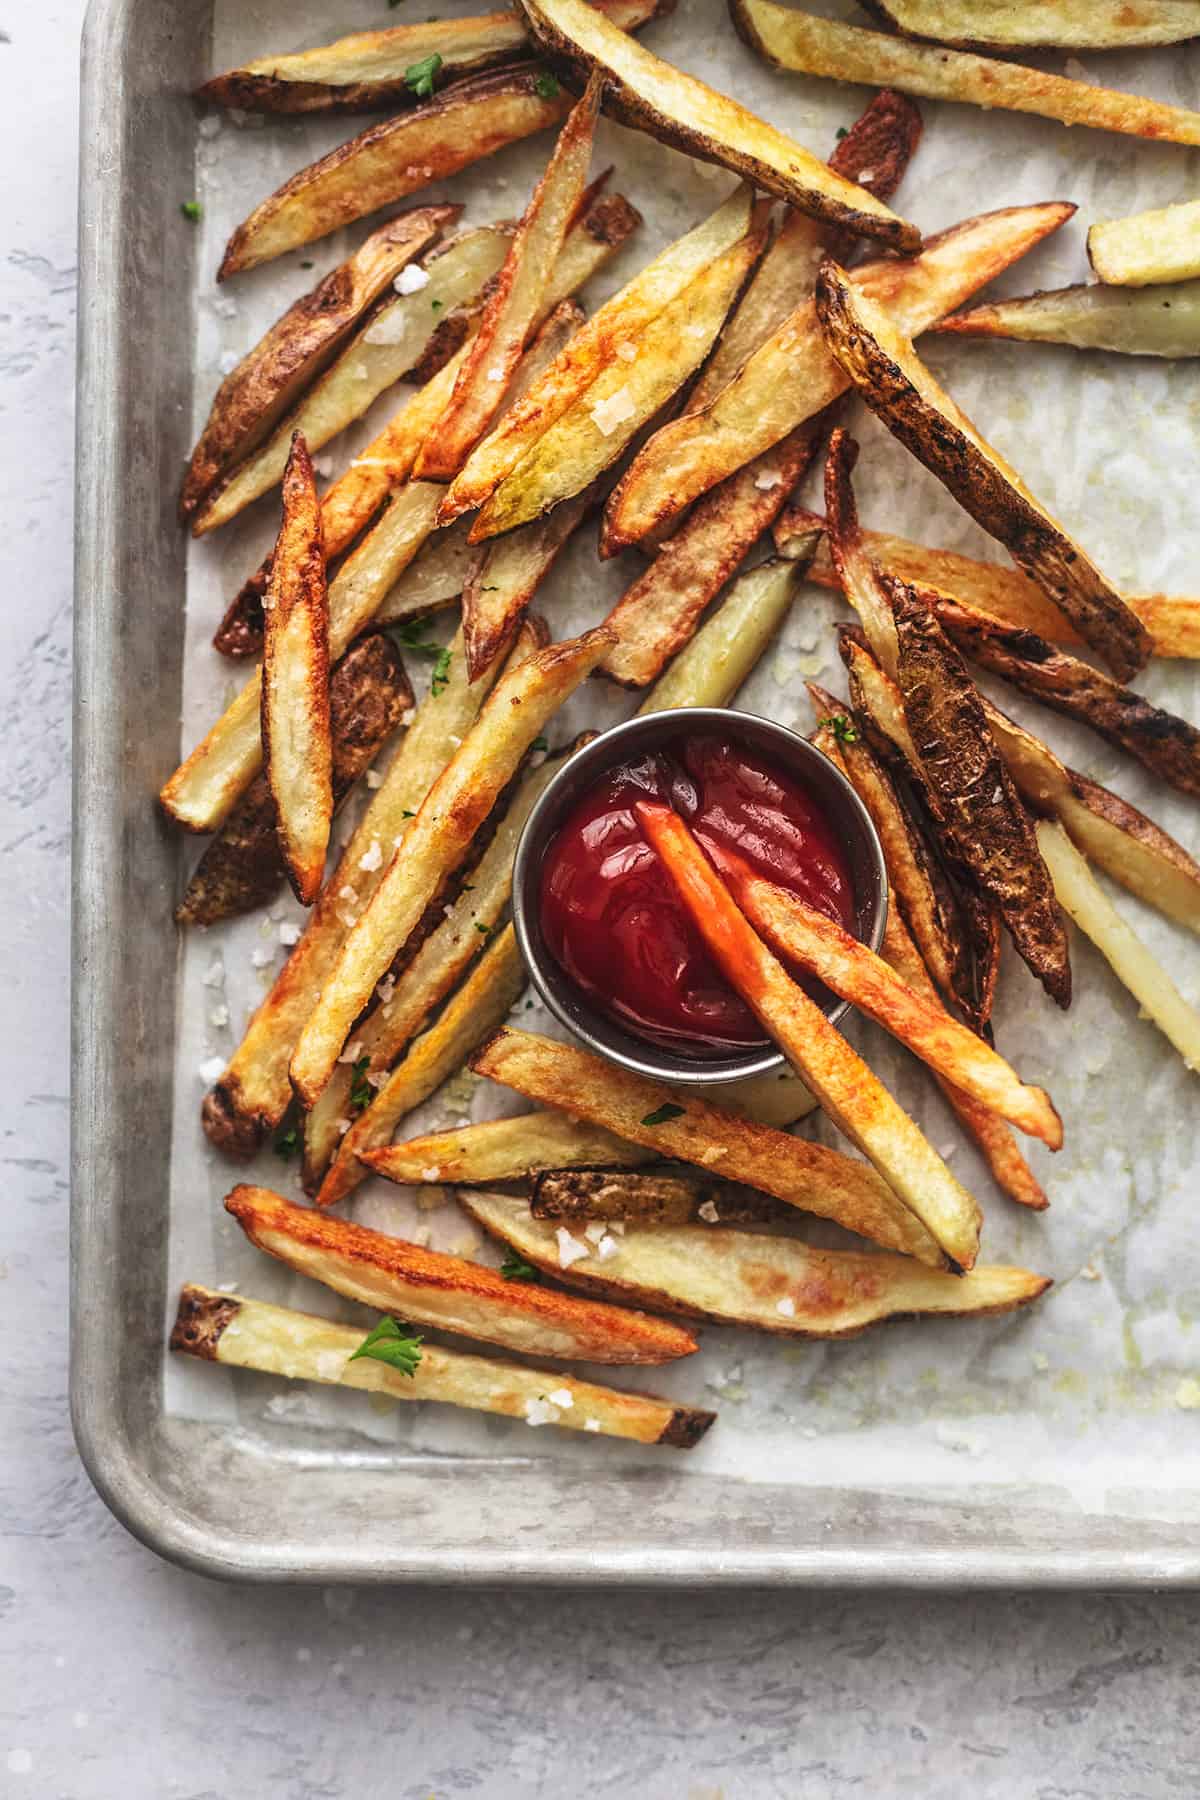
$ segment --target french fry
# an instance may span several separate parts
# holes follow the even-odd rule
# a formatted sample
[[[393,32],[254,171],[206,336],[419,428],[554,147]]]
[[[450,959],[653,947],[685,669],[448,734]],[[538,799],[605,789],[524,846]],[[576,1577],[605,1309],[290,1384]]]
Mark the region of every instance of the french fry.
[[[312,1106],[332,1072],[353,1023],[446,877],[456,868],[527,749],[555,711],[599,661],[613,640],[603,628],[541,651],[501,678],[459,751],[427,795],[406,835],[402,854],[394,858],[361,918],[347,937],[297,1045],[290,1068],[293,1084],[305,1105]]]
[[[298,1206],[264,1188],[239,1185],[226,1197],[225,1206],[257,1248],[348,1298],[415,1322],[535,1355],[574,1358],[600,1363],[662,1363],[692,1353],[697,1346],[689,1331],[639,1312],[587,1302],[532,1283],[510,1282],[489,1267],[429,1250],[311,1208]]]
[[[533,1218],[565,1221],[571,1223],[621,1221],[656,1226],[707,1224],[780,1223],[788,1210],[771,1196],[701,1175],[698,1171],[670,1168],[640,1173],[558,1168],[537,1175],[532,1184],[528,1207]]]
[[[569,110],[569,98],[534,68],[526,65],[487,74],[461,83],[416,108],[373,125],[290,178],[252,212],[230,237],[218,275],[220,281],[316,240],[431,183],[441,181],[507,145],[561,122]]]
[[[1117,912],[1092,875],[1087,862],[1058,821],[1039,820],[1037,830],[1042,851],[1053,875],[1059,900],[1076,925],[1091,939],[1145,1014],[1157,1025],[1181,1056],[1189,1070],[1200,1070],[1200,1016],[1183,998],[1165,970]]]
[[[183,1287],[169,1346],[174,1351],[232,1367],[352,1388],[406,1402],[434,1402],[643,1443],[693,1448],[713,1422],[716,1414],[638,1393],[625,1392],[566,1376],[422,1343],[419,1362],[411,1376],[375,1359],[355,1357],[365,1338],[362,1328],[189,1284]],[[547,1401],[547,1388],[554,1392],[558,1405]]]
[[[633,361],[616,360],[599,375],[583,396],[540,436],[513,470],[496,486],[480,509],[470,535],[474,542],[514,529],[586,489],[618,459],[637,432],[662,409],[705,358],[749,272],[761,252],[767,220],[766,208],[759,208],[748,234],[703,269],[679,297],[666,306],[640,333]]]
[[[808,75],[893,88],[912,95],[1034,115],[1076,125],[1182,144],[1200,144],[1200,114],[1122,91],[1104,88],[1014,63],[896,37],[823,18],[767,0],[729,0],[734,24],[748,45],[776,67]]]
[[[976,1204],[888,1092],[756,935],[682,819],[665,805],[639,802],[636,809],[644,832],[666,868],[717,966],[748,1004],[838,1128],[867,1156],[881,1177],[956,1266],[969,1269],[977,1256],[980,1218]]]
[[[1040,0],[1034,7],[1009,0],[865,0],[865,5],[887,23],[910,35],[966,48],[1003,50],[1022,47],[1050,47],[1112,49],[1175,43],[1200,34],[1200,4],[1195,0],[1092,0]]]
[[[712,486],[765,451],[844,394],[851,383],[826,346],[812,297],[805,295],[781,326],[756,350],[718,396],[659,429],[639,452],[608,503],[605,538],[611,551],[638,542],[655,533]],[[998,211],[970,219],[929,240],[920,255],[910,260],[884,259],[858,267],[851,278],[891,312],[897,324],[914,336],[957,307],[1064,223],[1075,209],[1064,202]]]
[[[380,626],[422,619],[458,601],[478,557],[478,551],[468,543],[465,522],[457,523],[435,533],[394,585],[375,614],[375,623]]]
[[[587,491],[557,506],[547,517],[539,518],[474,551],[474,561],[462,591],[462,619],[468,666],[473,679],[483,672],[503,650],[541,582],[547,577],[567,542],[589,512],[593,499]]]
[[[219,385],[205,426],[193,451],[180,494],[180,519],[187,524],[228,471],[257,447],[308,386],[324,370],[363,316],[410,260],[419,255],[462,210],[458,206],[444,205],[412,210],[393,219],[370,236],[351,257],[331,271],[315,288],[295,302]]]
[[[824,473],[827,541],[834,571],[842,593],[857,614],[875,657],[893,681],[898,678],[899,648],[895,617],[878,568],[864,545],[851,478],[858,456],[858,444],[846,431],[838,427],[830,438]]]
[[[321,888],[333,810],[330,698],[329,613],[320,511],[311,459],[302,435],[296,434],[283,480],[283,519],[272,557],[272,575],[264,605],[266,624],[262,678],[261,725],[264,773],[276,808],[279,843],[289,881],[300,903],[311,906]]]
[[[828,346],[871,409],[916,458],[931,470],[978,523],[1007,548],[1017,563],[1070,618],[1085,639],[1123,679],[1147,661],[1153,645],[1147,629],[1079,547],[1028,490],[1017,474],[977,431],[916,355],[909,338],[889,314],[861,291],[837,265],[827,260],[817,278],[816,305]]]
[[[571,1119],[559,1111],[541,1110],[511,1118],[488,1121],[362,1150],[361,1157],[370,1170],[404,1186],[435,1182],[453,1185],[485,1185],[499,1181],[524,1180],[544,1170],[615,1168],[633,1168],[655,1160],[652,1150],[627,1142],[601,1127]]]
[[[1082,640],[1072,625],[1046,598],[1039,587],[1018,571],[946,550],[930,548],[889,533],[865,530],[862,539],[871,558],[919,588],[935,590],[939,596],[969,605],[1004,624],[1032,630],[1053,643],[1076,647]],[[1152,634],[1155,656],[1200,658],[1200,599],[1184,596],[1146,595],[1125,598]],[[825,520],[799,503],[786,506],[775,527],[776,547],[781,555],[790,556],[792,540],[805,552],[811,531],[824,528]],[[827,545],[821,543],[807,568],[807,579],[824,587],[840,588]]]
[[[980,1266],[962,1276],[924,1267],[907,1258],[875,1253],[815,1249],[797,1238],[717,1227],[679,1226],[627,1230],[613,1254],[602,1260],[597,1249],[578,1239],[588,1252],[560,1274],[565,1283],[595,1292],[633,1298],[686,1317],[808,1338],[846,1338],[888,1318],[928,1315],[977,1316],[1009,1312],[1036,1299],[1052,1285],[1048,1279],[1018,1268]],[[525,1199],[474,1192],[463,1196],[463,1205],[479,1225],[501,1239],[535,1268],[557,1265],[558,1228],[553,1222],[533,1219]]]
[[[800,965],[898,1039],[924,1063],[1025,1132],[1056,1150],[1062,1146],[1062,1122],[1043,1089],[1025,1085],[1008,1063],[972,1031],[951,1018],[942,1005],[914,987],[879,956],[833,920],[760,875],[743,858],[703,835],[700,840],[751,926],[776,953]]]
[[[306,1182],[317,1191],[318,1204],[325,1208],[348,1196],[369,1172],[358,1158],[369,1148],[386,1142],[404,1117],[431,1096],[502,1023],[525,985],[525,974],[510,924],[490,945],[434,1023],[415,1042],[342,1137],[337,1156],[321,1180],[324,1165],[309,1157],[306,1137]]]
[[[324,46],[292,54],[263,57],[208,81],[197,91],[200,101],[252,112],[305,113],[372,111],[413,102],[413,88],[408,72],[416,65],[427,64],[435,89],[530,54],[530,41],[518,12],[498,11],[474,17],[434,20],[344,37]],[[621,29],[632,30],[667,8],[652,0],[593,0]]]
[[[751,224],[753,196],[743,185],[710,216],[662,252],[602,307],[574,336],[559,357],[519,403],[511,408],[467,461],[446,495],[440,517],[443,523],[481,504],[535,443],[573,405],[616,358],[626,359],[643,331],[663,309],[679,297],[700,272],[745,236]]]
[[[536,186],[488,299],[477,332],[458,373],[453,395],[434,432],[423,447],[415,471],[419,478],[451,481],[499,411],[503,393],[539,315],[546,286],[584,192],[600,104],[600,87],[593,81],[565,121],[546,169]]]
[[[617,643],[605,663],[604,672],[622,685],[643,686],[658,677],[673,655],[687,645],[705,609],[773,521],[789,492],[804,476],[819,446],[821,426],[818,420],[803,427],[706,494],[610,611],[607,622],[617,635]],[[789,603],[797,585],[777,562],[767,577],[756,570],[744,578],[788,596]]]
[[[920,233],[862,187],[844,179],[794,141],[739,104],[656,57],[583,0],[519,0],[531,34],[545,52],[590,78],[594,73],[603,77],[606,113],[703,161],[719,163],[796,208],[892,247],[912,251],[920,245]]]
[[[970,660],[1061,714],[1079,720],[1183,793],[1200,794],[1200,732],[1181,718],[1161,708],[1077,658],[1056,649],[1031,631],[1004,627],[971,609],[939,598],[932,605],[941,624]]]
[[[276,808],[265,773],[261,771],[206,849],[174,914],[179,925],[208,925],[248,912],[272,899],[285,878],[276,825]],[[398,727],[413,698],[400,656],[386,635],[372,632],[354,644],[334,671],[330,683],[333,794],[335,806],[343,799]]]
[[[1126,218],[1096,222],[1088,229],[1087,246],[1089,259],[1099,280],[1106,285],[1135,288],[1188,281],[1200,276],[1200,202],[1193,201],[1145,212]]]
[[[1200,355],[1200,281],[1182,281],[1149,289],[1126,289],[1081,285],[984,304],[944,320],[934,329],[938,333],[967,338],[1001,338],[1062,344],[1077,348],[1170,358],[1188,358]],[[1140,610],[1137,600],[1129,600],[1135,610]]]
[[[689,1090],[679,1091],[607,1064],[586,1051],[532,1034],[503,1028],[473,1058],[470,1067],[544,1105],[557,1106],[665,1157],[697,1164],[711,1173],[718,1163],[722,1177],[759,1188],[794,1207],[833,1220],[848,1229],[935,1266],[942,1266],[943,1254],[928,1232],[872,1168],[840,1153],[729,1113]]]

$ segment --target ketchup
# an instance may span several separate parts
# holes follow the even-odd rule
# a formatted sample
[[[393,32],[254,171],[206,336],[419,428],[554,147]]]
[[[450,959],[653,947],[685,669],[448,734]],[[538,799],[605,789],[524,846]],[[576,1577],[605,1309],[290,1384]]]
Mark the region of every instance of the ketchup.
[[[707,839],[735,850],[760,873],[853,932],[857,919],[850,866],[826,819],[805,788],[751,748],[704,735],[619,765],[596,782],[569,813],[548,848],[541,884],[541,922],[546,944],[563,969],[596,1006],[634,1033],[662,1047],[692,1046],[713,1054],[769,1042],[752,1012],[718,972],[663,865],[643,834],[634,809],[639,798],[668,802],[703,842]],[[824,997],[824,990],[801,970],[791,971],[809,992]]]

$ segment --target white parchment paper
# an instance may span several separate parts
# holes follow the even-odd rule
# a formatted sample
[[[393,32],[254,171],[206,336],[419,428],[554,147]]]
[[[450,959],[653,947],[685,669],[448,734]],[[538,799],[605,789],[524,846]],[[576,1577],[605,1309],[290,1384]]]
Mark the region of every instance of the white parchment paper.
[[[691,1473],[896,1490],[1038,1488],[1049,1503],[1101,1512],[1151,1488],[1158,1516],[1192,1517],[1200,1484],[1200,1376],[1197,1083],[1084,941],[1074,938],[1076,1001],[1063,1017],[1005,946],[996,1039],[1027,1079],[1048,1085],[1066,1121],[1067,1147],[1055,1158],[1033,1144],[1028,1155],[1052,1197],[1049,1213],[1029,1216],[999,1196],[927,1077],[882,1034],[858,1021],[851,1035],[985,1206],[984,1259],[1020,1262],[1054,1276],[1056,1287],[1039,1306],[1010,1318],[886,1325],[848,1344],[810,1344],[707,1329],[700,1355],[652,1377],[658,1390],[719,1407],[719,1424],[683,1464]],[[1200,591],[1196,494],[1200,361],[1166,363],[1034,346],[929,340],[928,360],[981,427],[1117,582],[1132,591]],[[963,107],[925,104],[926,135],[895,205],[928,232],[997,206],[1067,197],[1079,216],[996,285],[1011,294],[1086,278],[1085,233],[1089,221],[1194,197],[1197,152]],[[368,1316],[249,1248],[219,1203],[234,1179],[245,1178],[208,1147],[198,1125],[205,1061],[227,1058],[284,956],[279,927],[302,916],[288,896],[264,915],[191,935],[182,943],[170,1247],[172,1287],[189,1278],[341,1317]],[[186,1415],[218,1418],[306,1457],[496,1456],[644,1462],[662,1454],[463,1413],[272,1381],[168,1359],[167,1406]],[[365,223],[217,288],[213,277],[227,233],[277,183],[356,129],[354,124],[213,116],[198,120],[196,194],[204,208],[195,314],[195,426],[201,425],[222,369],[369,229]],[[742,99],[824,156],[870,96],[864,90],[770,72],[737,41],[719,0],[687,0],[645,34],[652,47]],[[243,678],[208,645],[225,603],[274,537],[274,496],[190,553],[182,746],[190,748]],[[595,303],[730,191],[731,177],[604,122],[598,156],[646,218],[643,230],[585,296]],[[857,403],[849,416],[863,447],[857,482],[865,523],[997,559],[1003,555]],[[217,0],[212,68],[408,18],[374,0]],[[842,611],[827,593],[808,587],[737,704],[807,729],[806,676],[845,691],[830,624]],[[1005,693],[1002,700],[1077,766],[1143,807],[1194,851],[1200,848],[1198,813],[1095,738]],[[490,1260],[495,1256],[443,1190],[418,1196],[375,1182],[359,1190],[351,1210],[358,1219]],[[537,602],[561,637],[599,620],[640,563],[598,564],[593,529],[581,533]],[[1185,47],[1130,56],[1043,57],[1044,66],[1191,106],[1200,102],[1200,49]],[[432,192],[466,202],[468,223],[518,214],[549,149],[544,136],[504,152]],[[1200,1002],[1197,941],[1122,893],[1114,897],[1192,1001]],[[516,1097],[465,1078],[451,1084],[410,1122],[414,1132],[523,1107]],[[593,682],[556,725],[553,739],[627,715],[637,702]],[[1150,697],[1200,719],[1195,665],[1157,663],[1141,679]],[[398,403],[386,395],[366,422],[327,451],[335,473]],[[247,1177],[299,1194],[292,1168],[266,1153]],[[520,1002],[520,1023],[549,1028]],[[422,692],[429,664],[410,669]]]

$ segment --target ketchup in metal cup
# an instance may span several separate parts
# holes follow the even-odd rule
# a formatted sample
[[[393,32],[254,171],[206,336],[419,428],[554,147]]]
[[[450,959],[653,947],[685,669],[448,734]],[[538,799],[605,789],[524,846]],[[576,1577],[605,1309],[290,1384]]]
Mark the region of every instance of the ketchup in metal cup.
[[[564,821],[548,847],[541,882],[541,924],[546,944],[562,968],[595,1005],[627,1029],[660,1047],[694,1046],[701,1055],[768,1043],[754,1015],[713,964],[664,866],[645,838],[635,813],[636,801],[652,797],[670,803],[704,845],[706,839],[735,850],[761,874],[854,932],[857,906],[849,863],[826,818],[806,788],[757,751],[715,736],[701,736],[616,766],[590,787]],[[815,997],[825,997],[821,986],[795,967],[790,971]]]

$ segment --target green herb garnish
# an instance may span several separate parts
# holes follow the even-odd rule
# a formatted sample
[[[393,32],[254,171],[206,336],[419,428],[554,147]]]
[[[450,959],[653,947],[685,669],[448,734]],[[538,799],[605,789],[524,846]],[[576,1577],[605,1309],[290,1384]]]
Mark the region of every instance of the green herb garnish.
[[[439,299],[435,298],[431,300],[431,310],[435,313],[443,309],[444,303]]]
[[[684,1115],[686,1109],[675,1103],[667,1102],[641,1119],[642,1126],[655,1126],[666,1123]]]
[[[416,817],[416,812],[409,809],[403,809],[401,815],[402,818],[409,819]]]
[[[443,59],[440,54],[435,53],[408,67],[403,80],[417,98],[430,98],[434,91],[434,79],[442,67]]]
[[[535,79],[535,92],[539,97],[549,100],[557,97],[561,91],[559,82],[549,71],[541,71]]]
[[[836,141],[841,142],[849,135],[847,127],[839,127],[836,132]]]
[[[838,743],[852,744],[857,742],[859,738],[858,729],[846,713],[838,713],[821,720],[819,724],[821,728],[829,728]]]
[[[486,938],[491,935],[492,927],[479,921],[474,921],[474,927],[476,931]]]
[[[396,627],[396,633],[403,648],[410,650],[414,653],[436,657],[442,654],[442,648],[438,643],[423,636],[427,621],[418,618],[404,621]]]
[[[515,1252],[510,1252],[500,1266],[500,1272],[504,1279],[511,1281],[538,1282],[540,1278],[539,1272]]]
[[[419,1335],[406,1335],[406,1330],[392,1316],[383,1316],[349,1360],[368,1358],[381,1361],[409,1377],[414,1376],[422,1355],[420,1347],[424,1339]]]
[[[439,696],[448,684],[451,661],[451,652],[449,647],[441,650],[436,660],[431,679],[431,694],[435,697]]]
[[[540,735],[532,741],[530,747],[531,751],[536,752],[540,751],[545,752],[549,750],[549,744],[547,739],[544,735]]]
[[[361,1112],[369,1106],[373,1097],[374,1090],[366,1075],[371,1062],[369,1055],[363,1055],[353,1065],[352,1079],[349,1100],[351,1106]]]
[[[297,1126],[293,1126],[288,1130],[277,1135],[273,1143],[274,1153],[283,1160],[290,1160],[297,1152],[299,1148],[299,1134]]]
[[[183,216],[191,223],[199,223],[203,216],[202,204],[195,200],[190,200],[181,203],[180,210]]]

